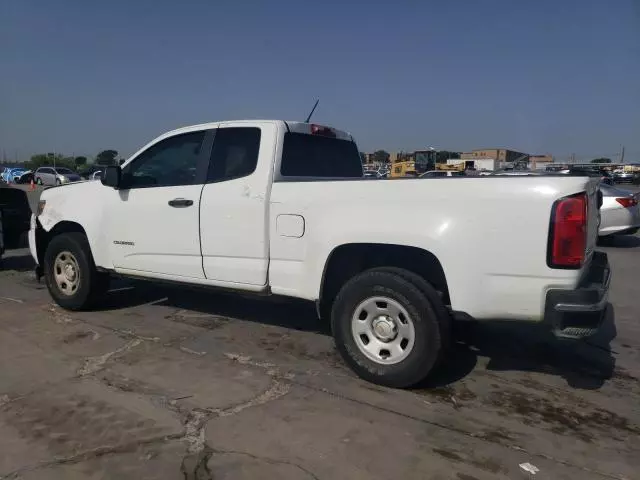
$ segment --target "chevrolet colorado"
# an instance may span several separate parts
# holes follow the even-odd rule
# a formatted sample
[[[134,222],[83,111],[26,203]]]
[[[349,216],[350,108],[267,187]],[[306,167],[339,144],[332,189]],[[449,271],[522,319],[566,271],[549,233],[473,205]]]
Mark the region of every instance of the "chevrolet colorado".
[[[477,319],[510,319],[546,323],[557,335],[576,338],[595,332],[602,320],[607,303],[609,269],[606,254],[595,251],[599,218],[598,182],[587,177],[542,176],[383,180],[364,180],[358,149],[350,133],[310,123],[275,121],[234,121],[191,126],[166,133],[147,144],[121,166],[107,167],[101,182],[82,182],[44,190],[29,233],[31,252],[54,300],[62,307],[73,310],[90,308],[107,290],[112,275],[286,296],[315,301],[322,317],[329,318],[338,351],[355,372],[371,382],[398,387],[413,385],[426,377],[442,357],[449,340],[452,312],[463,312]],[[376,217],[362,217],[365,211],[376,211]]]

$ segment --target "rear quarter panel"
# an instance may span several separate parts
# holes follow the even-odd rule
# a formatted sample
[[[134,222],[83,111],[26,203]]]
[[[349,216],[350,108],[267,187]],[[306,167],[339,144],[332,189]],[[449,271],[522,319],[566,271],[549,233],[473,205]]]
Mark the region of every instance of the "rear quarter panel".
[[[442,264],[448,284],[452,308],[480,318],[507,318],[539,319],[542,314],[544,296],[548,288],[571,288],[577,284],[581,270],[551,270],[546,263],[549,224],[552,205],[559,198],[585,190],[588,180],[584,178],[530,177],[495,178],[490,177],[454,178],[435,179],[280,182],[273,185],[270,208],[271,241],[270,283],[273,292],[315,300],[319,295],[325,264],[332,251],[340,245],[352,243],[371,243],[394,244],[418,247],[433,253]],[[283,236],[278,232],[277,217],[286,214],[304,217],[304,235],[298,238]]]

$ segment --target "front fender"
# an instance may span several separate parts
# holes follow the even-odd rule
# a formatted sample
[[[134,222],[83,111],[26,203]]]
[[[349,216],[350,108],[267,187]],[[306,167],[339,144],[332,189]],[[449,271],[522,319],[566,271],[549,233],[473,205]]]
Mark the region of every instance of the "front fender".
[[[86,235],[96,265],[105,268],[111,268],[108,256],[104,247],[105,241],[100,231],[103,216],[104,204],[102,188],[104,188],[100,182],[79,182],[43,190],[40,200],[46,202],[42,211],[36,219],[48,237],[68,231],[81,231]]]

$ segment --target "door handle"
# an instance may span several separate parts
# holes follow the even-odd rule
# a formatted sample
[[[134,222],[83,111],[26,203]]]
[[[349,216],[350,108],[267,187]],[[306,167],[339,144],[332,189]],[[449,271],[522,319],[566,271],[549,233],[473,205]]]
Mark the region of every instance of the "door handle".
[[[178,198],[171,200],[168,202],[169,206],[179,208],[188,207],[193,205],[193,201],[191,200],[186,199],[182,198]]]

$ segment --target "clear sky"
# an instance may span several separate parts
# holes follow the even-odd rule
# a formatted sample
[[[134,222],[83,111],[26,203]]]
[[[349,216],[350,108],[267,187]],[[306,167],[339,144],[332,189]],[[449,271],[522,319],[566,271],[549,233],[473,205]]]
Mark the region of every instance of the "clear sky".
[[[482,0],[414,1],[264,0],[112,0],[105,2],[78,0],[2,0],[0,7],[0,147],[10,159],[48,151],[91,155],[110,147],[126,155],[162,132],[183,125],[225,119],[248,118],[304,119],[317,96],[321,101],[313,120],[351,131],[363,150],[411,150],[432,146],[439,149],[463,150],[501,146],[531,153],[551,153],[564,160],[574,151],[579,159],[616,155],[624,143],[627,161],[640,161],[640,0]]]

